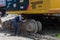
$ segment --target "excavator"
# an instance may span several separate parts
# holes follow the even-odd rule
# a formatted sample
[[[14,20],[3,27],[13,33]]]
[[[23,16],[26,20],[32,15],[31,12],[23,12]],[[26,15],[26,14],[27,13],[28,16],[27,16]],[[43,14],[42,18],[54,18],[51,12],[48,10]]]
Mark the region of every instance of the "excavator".
[[[6,0],[6,13],[9,14],[16,14],[20,15],[24,18],[24,22],[20,23],[23,25],[21,26],[20,24],[20,27],[24,26],[26,28],[24,28],[27,32],[32,33],[36,33],[41,31],[43,29],[41,28],[45,28],[42,26],[49,26],[47,25],[51,26],[55,26],[53,25],[57,26],[58,25],[59,27],[60,23],[59,24],[60,20],[60,0]]]

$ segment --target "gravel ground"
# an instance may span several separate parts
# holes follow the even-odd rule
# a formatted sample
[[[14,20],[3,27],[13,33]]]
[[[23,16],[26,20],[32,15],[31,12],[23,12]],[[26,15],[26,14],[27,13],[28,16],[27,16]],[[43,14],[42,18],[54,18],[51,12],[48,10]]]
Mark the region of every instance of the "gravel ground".
[[[1,30],[0,33],[0,40],[34,40],[26,37],[18,36],[11,36],[11,35],[15,34],[7,31],[5,31]]]
[[[2,30],[2,26],[0,24],[0,40],[33,40],[33,39],[25,37],[19,36],[11,36],[11,35],[15,34],[6,30]]]
[[[33,40],[33,39],[22,37],[14,37],[16,36],[10,37],[5,37],[7,36],[3,37],[0,37],[0,40]]]
[[[60,31],[52,30],[45,30],[41,32],[43,32],[43,36],[42,34],[40,35],[33,34],[28,36],[28,37],[16,36],[11,36],[11,35],[15,34],[8,31],[2,30],[1,24],[0,27],[0,40],[60,40],[60,38],[52,37],[52,35],[54,35],[58,33],[60,33]],[[33,36],[32,37],[32,35],[33,35]]]

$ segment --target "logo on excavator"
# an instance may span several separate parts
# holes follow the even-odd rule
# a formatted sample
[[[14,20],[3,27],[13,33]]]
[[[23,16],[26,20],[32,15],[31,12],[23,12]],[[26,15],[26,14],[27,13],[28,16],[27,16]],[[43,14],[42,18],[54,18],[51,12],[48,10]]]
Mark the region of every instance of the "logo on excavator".
[[[35,2],[31,2],[32,6],[32,9],[36,9],[36,5],[41,4],[43,4],[43,1],[37,1]],[[39,6],[39,7],[43,7],[41,6],[43,5]]]

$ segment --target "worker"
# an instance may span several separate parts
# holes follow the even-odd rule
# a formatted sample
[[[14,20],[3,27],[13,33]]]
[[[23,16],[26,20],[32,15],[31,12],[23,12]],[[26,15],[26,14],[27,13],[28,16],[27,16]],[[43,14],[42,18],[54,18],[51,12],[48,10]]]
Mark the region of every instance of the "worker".
[[[18,32],[18,22],[22,21],[21,18],[22,20],[21,15],[18,16],[16,16],[12,21],[14,28],[14,35],[16,36]]]
[[[1,16],[3,17],[6,13],[6,8],[5,10],[6,4],[6,0],[0,0],[0,8]]]

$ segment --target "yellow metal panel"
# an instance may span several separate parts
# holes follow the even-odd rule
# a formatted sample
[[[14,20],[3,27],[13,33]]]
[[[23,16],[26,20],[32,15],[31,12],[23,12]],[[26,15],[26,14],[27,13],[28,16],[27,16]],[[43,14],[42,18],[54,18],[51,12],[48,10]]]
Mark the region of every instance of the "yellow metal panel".
[[[49,6],[49,0],[29,0],[29,9],[24,11],[7,11],[7,13],[14,14],[22,14],[20,13],[29,14],[37,14],[35,13],[39,14],[42,13],[46,13],[49,7],[48,4]],[[33,5],[34,5],[34,6],[33,7]]]
[[[60,0],[50,0],[50,5],[49,3],[50,7],[48,11],[48,13],[60,13]]]
[[[60,9],[60,0],[50,0],[50,9],[54,10],[59,9]]]

